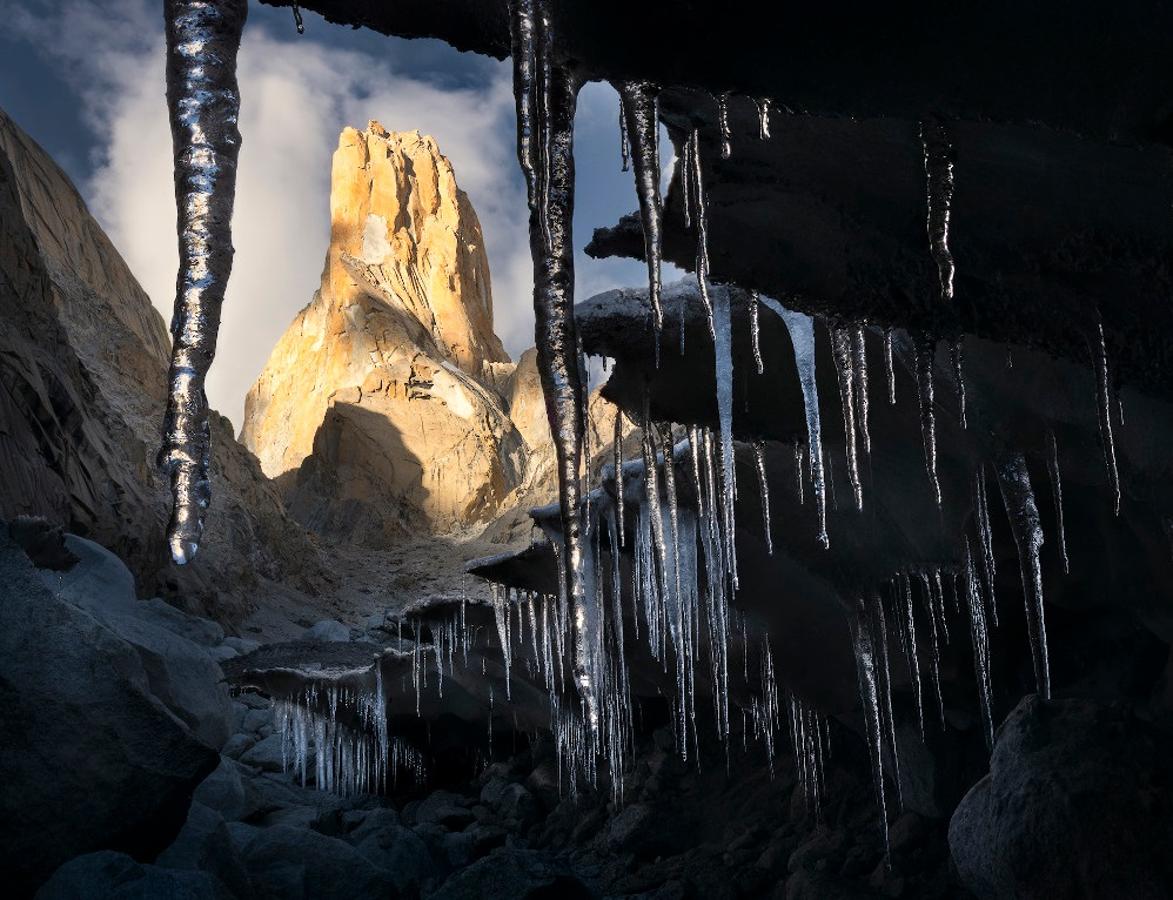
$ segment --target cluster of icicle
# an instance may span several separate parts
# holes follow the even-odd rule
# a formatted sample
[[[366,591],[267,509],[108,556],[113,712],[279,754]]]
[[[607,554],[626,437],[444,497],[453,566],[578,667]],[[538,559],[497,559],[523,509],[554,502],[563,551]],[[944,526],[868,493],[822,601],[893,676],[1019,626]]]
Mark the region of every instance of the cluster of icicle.
[[[417,785],[424,782],[426,774],[423,758],[417,750],[389,733],[386,700],[377,663],[375,692],[357,691],[333,682],[312,682],[294,697],[274,701],[276,728],[281,737],[283,771],[294,773],[304,787],[309,782],[311,759],[314,785],[319,790],[346,796],[387,791],[397,785],[399,772],[405,771]],[[353,717],[358,727],[352,727],[339,721],[339,710]]]

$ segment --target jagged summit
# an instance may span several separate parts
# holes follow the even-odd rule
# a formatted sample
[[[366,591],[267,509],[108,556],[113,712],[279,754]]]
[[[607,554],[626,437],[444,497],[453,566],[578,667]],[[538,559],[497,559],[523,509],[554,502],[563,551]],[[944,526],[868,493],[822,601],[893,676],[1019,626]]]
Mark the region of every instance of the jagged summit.
[[[509,507],[506,501],[525,480],[532,445],[550,452],[529,428],[520,432],[509,416],[510,403],[526,409],[542,403],[536,378],[513,385],[514,366],[494,331],[489,263],[477,214],[434,138],[415,131],[391,132],[373,120],[362,130],[344,128],[332,164],[330,243],[319,289],[282,337],[247,398],[242,440],[258,457],[266,474],[279,480],[294,512],[315,532],[380,547],[408,530],[445,531],[488,519]]]

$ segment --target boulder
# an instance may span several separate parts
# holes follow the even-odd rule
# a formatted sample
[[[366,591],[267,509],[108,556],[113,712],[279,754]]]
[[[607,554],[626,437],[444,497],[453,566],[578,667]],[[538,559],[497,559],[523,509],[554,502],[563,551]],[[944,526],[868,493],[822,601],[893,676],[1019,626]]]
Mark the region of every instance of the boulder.
[[[537,900],[544,897],[557,897],[561,900],[584,900],[593,896],[590,890],[567,868],[554,862],[539,852],[532,850],[500,848],[453,875],[431,896],[436,900]]]
[[[234,900],[233,894],[209,872],[181,870],[139,863],[128,855],[111,851],[103,851],[77,857],[59,868],[52,877],[36,894],[36,900]]]
[[[260,830],[242,846],[242,855],[257,898],[278,900],[384,900],[397,895],[393,877],[344,841],[310,830],[283,825],[275,825]]]
[[[252,895],[247,873],[237,853],[223,816],[218,812],[198,802],[193,802],[186,822],[175,841],[157,858],[156,864],[165,868],[194,872],[206,872],[214,877],[239,899]]]
[[[1043,701],[1033,694],[1023,699],[1000,727],[988,773],[962,800],[949,823],[949,846],[963,884],[978,898],[1074,898],[1125,897],[1142,900],[1173,894],[1173,866],[1168,851],[1173,834],[1169,742],[1124,707],[1077,699]]]
[[[54,596],[44,587],[25,554],[0,532],[0,692],[0,751],[5,761],[4,790],[0,792],[0,839],[9,887],[19,893],[33,889],[67,859],[96,850],[114,849],[145,859],[161,851],[184,825],[193,788],[216,767],[219,757],[155,696],[139,651],[104,624],[81,609]]]
[[[303,634],[303,639],[330,642],[344,642],[350,640],[350,628],[335,620],[328,619],[320,621],[308,628]]]
[[[161,599],[142,604],[135,598],[134,577],[118,557],[92,542],[69,534],[65,545],[80,561],[66,572],[40,570],[41,580],[63,600],[85,610],[134,647],[138,653],[152,692],[202,739],[217,750],[224,745],[232,731],[232,707],[219,665],[208,653],[208,647],[191,641],[187,634],[218,642],[224,634],[218,625],[167,606]]]

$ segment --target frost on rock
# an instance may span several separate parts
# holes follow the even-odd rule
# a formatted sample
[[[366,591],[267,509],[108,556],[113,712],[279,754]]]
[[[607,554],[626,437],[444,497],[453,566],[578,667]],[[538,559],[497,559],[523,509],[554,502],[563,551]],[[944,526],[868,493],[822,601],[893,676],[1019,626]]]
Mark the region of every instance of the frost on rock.
[[[1032,658],[1038,693],[1044,699],[1050,699],[1050,682],[1040,554],[1044,539],[1037,506],[1024,456],[1020,453],[1011,453],[1000,460],[997,466],[998,481],[1015,543],[1018,551],[1028,630],[1032,652]]]
[[[513,77],[517,116],[518,158],[527,183],[530,242],[534,273],[535,340],[541,381],[557,458],[561,522],[560,591],[572,613],[574,633],[574,677],[584,699],[592,728],[597,718],[596,700],[587,657],[582,520],[579,511],[581,473],[583,468],[584,392],[578,357],[578,343],[573,311],[574,277],[572,230],[574,187],[573,130],[579,82],[570,70],[553,59],[552,24],[546,0],[513,0],[511,22]]]
[[[221,309],[232,264],[231,216],[234,202],[237,158],[241,140],[238,127],[240,97],[236,77],[236,59],[247,11],[247,1],[165,0],[167,102],[173,141],[179,265],[171,331],[173,347],[168,379],[169,394],[158,464],[171,478],[173,509],[167,533],[172,558],[179,565],[188,563],[198,550],[211,491],[209,478],[210,436],[205,379],[215,354]]]
[[[927,186],[926,194],[927,220],[927,230],[932,256],[938,270],[941,299],[951,301],[954,295],[955,266],[949,243],[954,183],[954,150],[947,127],[942,122],[922,122],[920,130]]]
[[[661,300],[661,286],[662,202],[660,192],[659,132],[658,128],[657,101],[658,88],[650,82],[625,82],[620,88],[625,132],[630,142],[636,188],[640,209],[649,281],[649,296],[653,313],[653,327],[655,338],[655,352],[658,358],[663,316]]]

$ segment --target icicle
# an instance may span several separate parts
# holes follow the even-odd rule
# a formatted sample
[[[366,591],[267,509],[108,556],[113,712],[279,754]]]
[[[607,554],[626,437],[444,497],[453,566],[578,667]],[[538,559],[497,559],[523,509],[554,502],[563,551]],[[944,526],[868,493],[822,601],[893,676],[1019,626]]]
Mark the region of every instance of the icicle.
[[[975,493],[977,509],[977,522],[979,545],[982,552],[986,594],[991,621],[996,627],[998,623],[995,588],[996,570],[996,561],[993,549],[992,529],[989,513],[985,467],[983,463],[979,468],[975,477]]]
[[[760,376],[764,371],[764,367],[760,344],[760,330],[759,311],[760,303],[757,291],[750,293],[749,310],[751,346],[757,372]]]
[[[893,360],[893,332],[890,327],[885,329],[883,334],[884,360],[888,394],[888,401],[891,406],[896,404],[896,383]]]
[[[932,681],[936,697],[941,727],[945,728],[945,720],[940,675],[940,640],[938,628],[938,621],[929,581],[926,574],[922,571],[917,573],[922,584],[925,610],[927,614],[929,623],[930,653],[930,680]],[[912,601],[911,586],[911,578],[906,575],[904,579],[904,588],[906,595],[906,602],[911,605]]]
[[[885,736],[882,717],[877,654],[868,603],[861,597],[856,602],[853,614],[848,617],[856,663],[858,684],[865,725],[866,739],[871,766],[874,791],[880,820],[880,828],[883,841],[885,859],[889,853],[886,797],[883,766],[883,755]]]
[[[513,0],[511,22],[514,89],[517,109],[518,159],[527,181],[531,253],[534,264],[535,341],[539,368],[557,457],[562,538],[560,589],[574,606],[574,675],[585,702],[592,730],[597,722],[595,687],[590,681],[585,636],[579,628],[584,618],[582,526],[579,509],[583,440],[583,388],[577,357],[578,344],[573,312],[574,264],[572,234],[574,183],[573,132],[578,82],[569,69],[552,61],[551,25],[545,0]]]
[[[614,485],[616,497],[616,512],[618,532],[618,546],[621,547],[626,544],[625,535],[623,453],[623,431],[622,427],[623,417],[623,411],[617,407],[615,419],[613,442]]]
[[[808,435],[811,476],[818,521],[818,531],[817,538],[825,548],[829,547],[829,538],[826,528],[826,484],[821,437],[821,429],[817,390],[814,324],[810,316],[784,308],[778,301],[763,295],[759,301],[780,317],[786,326],[791,339],[797,372],[802,390]]]
[[[180,264],[171,330],[173,344],[169,375],[169,395],[158,462],[171,479],[173,510],[166,535],[173,561],[181,566],[192,560],[198,549],[211,492],[209,477],[210,431],[204,381],[215,354],[221,307],[232,265],[231,220],[234,201],[237,159],[241,138],[238,130],[239,96],[236,74],[236,57],[247,12],[246,0],[211,3],[194,0],[165,0],[167,59],[167,97],[174,153],[174,175]]]
[[[764,454],[764,443],[756,440],[753,444],[753,450],[759,485],[760,500],[762,511],[764,535],[768,554],[773,555],[772,534],[770,516],[770,504],[769,489]]]
[[[299,5],[296,1],[292,3],[292,8],[296,30],[299,35],[304,33],[304,24]]]
[[[765,140],[770,139],[771,135],[770,130],[770,125],[771,99],[766,96],[755,101],[758,110],[759,132],[759,140]]]
[[[923,122],[920,127],[927,186],[927,229],[931,253],[938,270],[941,296],[944,301],[952,301],[954,294],[955,267],[949,244],[949,235],[952,201],[954,189],[954,151],[947,128],[942,122]]]
[[[1044,536],[1025,458],[1019,452],[1004,457],[997,466],[998,481],[1014,539],[1018,550],[1028,629],[1032,648],[1032,656],[1038,692],[1043,699],[1050,699],[1050,683],[1040,558],[1040,549],[1044,542]]]
[[[1121,490],[1117,464],[1111,410],[1111,403],[1113,391],[1102,321],[1097,321],[1097,340],[1094,350],[1096,371],[1097,399],[1100,433],[1110,488],[1113,496],[1113,508],[1115,515],[1119,514],[1121,498]]]
[[[865,454],[870,454],[869,409],[868,374],[866,352],[865,330],[862,324],[857,324],[852,332],[852,379],[859,436]]]
[[[1048,429],[1047,435],[1048,453],[1048,469],[1051,483],[1056,527],[1056,533],[1060,556],[1064,573],[1069,575],[1069,560],[1066,547],[1063,509],[1062,488],[1056,437],[1052,429]]]
[[[968,537],[965,540],[965,567],[963,571],[966,603],[968,608],[975,673],[978,682],[980,703],[984,722],[987,747],[992,750],[993,740],[992,695],[988,635],[984,609],[978,588],[978,583]]]
[[[923,697],[918,652],[915,618],[911,592],[906,580],[902,577],[893,582],[894,595],[898,604],[898,619],[901,623],[905,638],[905,657],[913,684],[919,731],[924,738],[924,720]]]
[[[645,499],[654,555],[654,568],[658,574],[659,599],[661,603],[668,593],[667,574],[668,561],[659,487],[656,443],[650,418],[650,399],[646,391],[644,396],[643,419],[641,423],[642,439],[641,443],[645,468],[644,477]]]
[[[729,97],[728,93],[721,93],[717,99],[718,109],[718,120],[721,142],[721,155],[723,159],[729,159],[731,155],[731,137],[728,113],[728,103]]]
[[[962,429],[967,429],[967,410],[966,393],[963,369],[963,337],[958,337],[951,345],[951,353],[959,410],[959,419]]]
[[[625,172],[629,171],[630,165],[630,149],[626,116],[622,94],[620,93],[619,127],[620,131],[621,171]]]
[[[806,452],[801,442],[795,441],[793,447],[795,470],[795,486],[799,505],[805,505],[804,477],[803,472]]]
[[[670,425],[662,437],[663,455],[664,489],[669,515],[669,522],[671,529],[672,555],[672,565],[676,602],[679,604],[682,590],[681,579],[681,542],[677,493],[675,483],[674,444]]]
[[[652,309],[657,361],[663,318],[661,299],[661,246],[662,204],[660,192],[660,171],[657,106],[658,87],[648,82],[624,82],[621,88],[622,105],[628,136],[630,134],[637,195],[639,200],[649,281],[649,296]]]
[[[849,329],[839,326],[829,327],[834,362],[838,379],[845,434],[845,449],[848,466],[848,472],[857,508],[862,510],[862,486],[859,473],[857,442],[854,371],[852,338]]]
[[[702,303],[706,312],[710,334],[715,338],[715,327],[713,306],[708,284],[709,266],[707,235],[707,203],[705,195],[699,145],[699,133],[695,128],[691,133],[689,140],[688,160],[692,163],[686,175],[691,174],[692,182],[691,191],[694,207],[694,216],[697,232],[696,275]],[[683,350],[684,315],[682,309],[681,320],[681,342]]]
[[[720,432],[722,490],[722,512],[725,524],[726,554],[735,589],[737,585],[737,574],[735,544],[735,531],[736,525],[734,509],[735,483],[735,463],[732,420],[733,408],[733,365],[730,299],[731,288],[722,286],[714,295],[714,318],[715,330],[714,347],[716,366],[716,383],[717,403]]]
[[[939,507],[941,503],[941,491],[937,471],[937,456],[934,399],[933,368],[935,352],[935,342],[927,335],[922,334],[915,340],[916,373],[920,412],[920,417],[927,475],[934,498]]]

